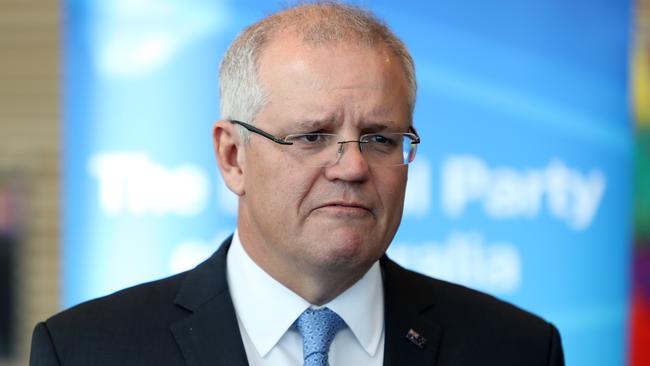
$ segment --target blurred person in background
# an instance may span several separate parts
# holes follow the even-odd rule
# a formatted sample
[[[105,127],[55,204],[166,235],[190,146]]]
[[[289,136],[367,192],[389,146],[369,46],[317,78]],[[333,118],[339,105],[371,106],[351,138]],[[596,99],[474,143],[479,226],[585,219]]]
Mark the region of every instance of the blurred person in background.
[[[226,185],[239,197],[237,228],[212,257],[194,269],[166,279],[141,285],[71,308],[35,326],[30,365],[459,365],[564,365],[559,331],[543,319],[482,293],[405,270],[384,255],[401,222],[408,168],[420,140],[412,121],[416,92],[414,63],[405,45],[380,21],[363,9],[332,2],[299,5],[269,16],[246,28],[228,49],[221,66],[220,78],[222,119],[215,124],[213,135],[218,165]]]
[[[18,223],[18,207],[15,201],[14,192],[7,185],[0,182],[0,358],[10,356],[12,351],[13,343],[13,321],[14,311],[13,301],[14,301],[12,284],[14,283],[13,262],[14,247],[16,244],[16,234]]]

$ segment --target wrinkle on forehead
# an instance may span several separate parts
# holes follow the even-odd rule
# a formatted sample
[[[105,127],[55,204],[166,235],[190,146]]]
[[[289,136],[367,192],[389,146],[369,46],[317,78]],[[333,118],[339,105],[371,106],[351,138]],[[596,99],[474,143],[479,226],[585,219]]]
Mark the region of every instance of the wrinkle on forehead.
[[[346,121],[357,127],[368,130],[385,128],[398,129],[408,118],[395,117],[396,108],[402,108],[394,103],[396,97],[401,98],[403,88],[406,96],[407,83],[394,59],[386,46],[373,48],[361,47],[343,41],[325,46],[306,45],[295,36],[269,44],[261,59],[259,74],[260,80],[267,94],[268,108],[275,110],[280,106],[295,113],[284,113],[282,120],[292,123],[293,127],[299,131],[314,131],[322,129],[334,129]],[[303,121],[293,119],[297,117]]]

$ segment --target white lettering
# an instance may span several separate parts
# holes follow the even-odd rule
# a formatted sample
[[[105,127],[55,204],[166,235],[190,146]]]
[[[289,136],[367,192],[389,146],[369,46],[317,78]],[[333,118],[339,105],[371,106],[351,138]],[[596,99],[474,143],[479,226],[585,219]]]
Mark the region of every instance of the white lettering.
[[[443,209],[446,214],[451,217],[459,217],[463,212],[467,203],[472,200],[480,198],[484,192],[484,187],[488,184],[489,174],[487,166],[479,159],[476,159],[470,156],[453,156],[443,161],[442,174],[442,197]]]
[[[512,243],[502,242],[486,243],[482,235],[475,232],[456,232],[449,235],[445,242],[440,243],[436,242],[415,243],[395,243],[389,249],[388,253],[394,260],[411,269],[427,275],[495,294],[510,294],[518,290],[521,284],[521,257],[516,247]]]
[[[431,185],[432,177],[431,166],[429,162],[425,157],[421,157],[409,165],[407,188],[405,193],[404,212],[404,216],[421,217],[426,215],[429,211],[431,203]]]
[[[593,170],[586,175],[568,167],[561,161],[556,159],[550,162],[547,167],[539,169],[517,170],[510,167],[501,167],[491,168],[479,158],[471,155],[460,155],[448,158],[442,163],[441,180],[441,199],[443,212],[448,216],[454,218],[460,217],[472,202],[477,202],[488,216],[495,219],[534,218],[540,215],[545,203],[550,215],[566,222],[569,227],[575,230],[583,230],[590,226],[600,205],[606,186],[605,174],[598,170]]]
[[[578,230],[585,229],[590,225],[597,210],[605,190],[606,182],[604,175],[599,170],[592,170],[588,176],[582,176],[579,172],[571,170],[567,167],[559,160],[551,161],[546,171],[548,199],[548,204],[550,212],[555,216],[566,220],[571,228]]]
[[[205,172],[199,166],[188,164],[172,169],[168,169],[152,161],[146,154],[122,152],[115,153],[102,153],[92,156],[88,163],[89,173],[98,179],[99,189],[99,205],[106,214],[115,215],[127,212],[136,215],[154,214],[156,215],[173,214],[188,216],[197,214],[205,208],[207,202],[209,181]]]

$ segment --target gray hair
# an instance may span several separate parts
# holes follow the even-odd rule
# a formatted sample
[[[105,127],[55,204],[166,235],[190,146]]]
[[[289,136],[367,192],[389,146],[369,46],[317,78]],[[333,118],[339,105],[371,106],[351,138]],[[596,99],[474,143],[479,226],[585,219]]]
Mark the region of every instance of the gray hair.
[[[291,29],[301,36],[306,44],[321,45],[326,43],[352,40],[369,47],[375,47],[383,42],[400,61],[408,84],[409,119],[411,119],[415,103],[417,85],[416,83],[414,62],[404,43],[388,28],[386,24],[368,11],[358,7],[333,1],[320,1],[297,5],[266,17],[244,29],[238,36],[226,52],[220,67],[220,85],[221,115],[223,119],[238,120],[254,123],[254,119],[266,103],[266,96],[258,77],[259,60],[266,45],[281,31]],[[249,133],[241,127],[242,136],[246,137]]]

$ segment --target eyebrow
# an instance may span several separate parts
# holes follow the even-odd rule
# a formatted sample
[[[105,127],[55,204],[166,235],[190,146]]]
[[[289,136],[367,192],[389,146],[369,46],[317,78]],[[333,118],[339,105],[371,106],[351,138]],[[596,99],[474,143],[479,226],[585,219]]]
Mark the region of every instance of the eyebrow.
[[[397,122],[388,120],[390,121],[361,121],[360,128],[363,131],[371,132],[386,131],[402,132]],[[322,119],[302,120],[297,123],[295,127],[303,131],[315,131],[336,125],[335,118],[326,118]]]
[[[361,129],[364,130],[380,131],[387,130],[397,130],[399,129],[396,125],[398,124],[393,121],[383,121],[379,122],[372,122],[362,123]]]
[[[329,117],[322,119],[302,120],[297,123],[296,127],[302,130],[310,130],[308,131],[318,130],[333,124],[336,119]]]

